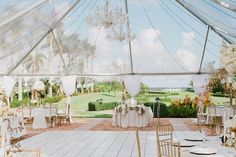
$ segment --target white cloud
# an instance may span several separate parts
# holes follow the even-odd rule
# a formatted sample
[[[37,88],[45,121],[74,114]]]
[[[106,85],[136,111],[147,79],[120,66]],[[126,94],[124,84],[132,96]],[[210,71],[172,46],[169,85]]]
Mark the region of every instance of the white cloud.
[[[154,30],[152,28],[148,28],[141,31],[140,33],[136,34],[136,38],[132,42],[132,50],[134,67],[135,72],[184,72],[183,67],[189,71],[193,71],[196,70],[197,64],[197,60],[195,55],[192,51],[192,44],[195,33],[187,32],[181,34],[182,40],[179,49],[175,52],[171,52],[172,57],[166,51],[163,46],[158,39],[157,34],[162,35],[158,29]],[[100,32],[96,45],[96,60],[94,64],[94,72],[100,72],[104,73],[108,72],[117,72],[111,64],[115,62],[120,66],[125,65],[122,63],[126,63],[128,69],[130,64],[129,57],[128,45],[126,42],[120,43],[107,40],[105,32]],[[89,32],[89,40],[92,44],[96,40],[98,32],[97,28],[91,28]],[[178,86],[176,85],[184,86],[184,83],[178,84],[179,80],[173,82],[170,86]],[[186,80],[190,79],[187,76]],[[187,80],[186,85],[189,84]],[[167,86],[165,83],[163,86]]]
[[[184,32],[181,34],[183,42],[182,43],[182,47],[188,48],[192,46],[194,38],[195,38],[195,34],[192,32]]]
[[[176,53],[176,55],[178,59],[178,60],[182,61],[179,63],[182,63],[184,67],[186,67],[188,71],[192,71],[196,70],[197,64],[196,56],[194,55],[195,54],[186,49],[179,49]]]

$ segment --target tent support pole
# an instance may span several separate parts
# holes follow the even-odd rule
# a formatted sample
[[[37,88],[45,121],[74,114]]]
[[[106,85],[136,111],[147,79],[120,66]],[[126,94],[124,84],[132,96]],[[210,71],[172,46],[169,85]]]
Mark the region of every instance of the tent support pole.
[[[207,44],[209,33],[210,27],[208,24],[207,28],[206,37],[205,36],[205,41],[202,54],[201,59],[199,70],[199,74],[201,72],[203,61],[204,60],[205,52]]]
[[[69,71],[67,66],[63,57],[63,55],[58,43],[54,33],[52,29],[51,32],[51,33],[53,37],[55,42],[60,55],[60,59],[61,58],[64,65],[66,69],[67,73],[69,73]]]
[[[67,11],[53,26],[48,30],[50,31],[48,31],[44,34],[42,38],[40,38],[40,39],[24,56],[18,63],[17,61],[17,63],[12,69],[11,68],[7,74],[8,75],[9,75],[18,67],[31,52],[35,49],[48,34],[62,21],[68,14],[69,13],[75,8],[80,1],[81,0],[77,0]]]
[[[129,39],[128,44],[129,48],[130,62],[131,74],[133,74],[134,73],[133,64],[132,49],[131,41]],[[128,11],[128,4],[127,0],[125,0],[125,6],[127,17],[128,15],[129,12]],[[129,29],[130,28],[129,19],[128,17],[127,24],[127,29]]]
[[[217,32],[215,27],[210,25],[205,21],[202,19],[196,14],[192,11],[187,8],[182,2],[179,1],[181,0],[176,0],[179,4],[193,15],[203,23],[206,25],[208,25],[211,29],[212,30],[226,41],[230,44],[231,44],[233,43],[221,34],[222,33]],[[230,33],[225,32],[228,34]]]
[[[73,73],[70,75],[76,75],[78,77],[85,77],[102,76],[100,77],[107,76],[116,76],[133,75],[150,76],[174,76],[178,75],[180,76],[191,75],[208,74],[212,74],[209,72],[200,72],[200,74],[197,70],[196,72],[192,72],[172,73],[113,73],[109,74],[105,73],[106,74],[98,73],[89,73],[81,74]],[[35,77],[39,76],[43,77],[47,76],[46,77],[52,76],[57,77],[66,76],[66,74],[61,75],[59,74],[11,74],[10,76],[20,77],[27,76]],[[0,74],[0,76],[6,76],[6,74]]]
[[[41,42],[50,32],[49,30],[46,34],[45,32],[45,35],[31,48],[24,56],[11,70],[6,74],[9,75],[23,62],[27,57],[27,55],[28,57],[31,53]]]

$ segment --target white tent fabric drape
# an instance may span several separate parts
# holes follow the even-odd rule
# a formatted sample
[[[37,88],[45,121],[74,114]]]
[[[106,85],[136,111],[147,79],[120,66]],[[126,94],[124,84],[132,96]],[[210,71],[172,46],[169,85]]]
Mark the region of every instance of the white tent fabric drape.
[[[140,92],[140,76],[138,75],[127,75],[126,77],[125,75],[124,81],[125,87],[128,92],[131,96],[132,97],[131,100],[131,106],[134,102],[135,103],[134,97]]]
[[[193,86],[195,93],[199,95],[203,93],[205,90],[208,84],[209,80],[209,75],[205,74],[201,74],[203,75],[195,75],[192,77],[193,85]]]
[[[76,88],[76,76],[74,75],[70,75],[72,76],[67,76],[62,78],[62,89],[65,94],[67,97],[67,111],[66,111],[67,113],[70,117],[70,122],[71,120],[71,110],[70,112],[71,108],[70,109],[71,101],[71,96],[74,92]]]
[[[209,82],[209,75],[205,74],[201,74],[203,75],[194,75],[192,78],[194,90],[197,95],[199,95],[199,99],[200,98],[198,102],[198,112],[201,113],[203,112],[202,96],[202,95],[205,91]]]
[[[8,106],[10,106],[10,102],[9,99],[11,96],[15,83],[15,81],[12,77],[8,76],[4,76],[2,79],[2,89],[3,89],[5,94],[7,98],[7,102]]]
[[[66,96],[69,96],[73,94],[75,90],[76,84],[76,76],[74,75],[70,76],[67,76],[62,78],[62,89]]]

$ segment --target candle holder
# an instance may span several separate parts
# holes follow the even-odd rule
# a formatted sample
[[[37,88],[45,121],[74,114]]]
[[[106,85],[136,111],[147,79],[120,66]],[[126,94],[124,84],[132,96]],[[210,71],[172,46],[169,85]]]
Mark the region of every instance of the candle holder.
[[[221,138],[221,141],[223,145],[225,145],[228,139],[226,138],[228,137],[223,135]]]

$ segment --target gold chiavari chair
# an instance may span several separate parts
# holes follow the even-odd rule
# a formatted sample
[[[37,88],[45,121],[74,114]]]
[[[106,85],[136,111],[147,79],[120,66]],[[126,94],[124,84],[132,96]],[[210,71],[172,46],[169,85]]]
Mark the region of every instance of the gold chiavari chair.
[[[158,126],[156,130],[156,138],[158,154],[158,157],[180,157],[180,143],[173,143],[173,129],[171,125],[166,125],[164,126]]]
[[[209,106],[208,108],[209,124],[211,129],[211,133],[213,136],[213,132],[214,128],[216,129],[221,127],[222,125],[223,120],[222,122],[222,116],[217,116],[216,106],[212,105],[213,106]]]
[[[29,124],[30,126],[33,122],[32,112],[32,108],[28,107],[22,107],[22,116],[24,120],[24,124]]]
[[[26,156],[31,157],[40,157],[40,149],[38,148],[36,149],[24,149],[19,151],[11,150],[5,150],[4,157],[22,157]]]
[[[138,157],[141,157],[141,148],[140,143],[139,132],[137,128],[136,133],[136,139],[138,150]]]
[[[205,112],[204,114],[203,107],[201,106],[198,107],[197,117],[197,121],[198,125],[201,124],[206,124],[206,121],[207,115]]]

